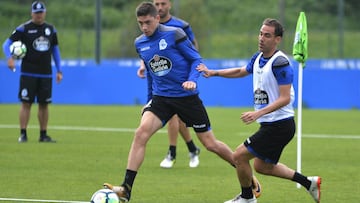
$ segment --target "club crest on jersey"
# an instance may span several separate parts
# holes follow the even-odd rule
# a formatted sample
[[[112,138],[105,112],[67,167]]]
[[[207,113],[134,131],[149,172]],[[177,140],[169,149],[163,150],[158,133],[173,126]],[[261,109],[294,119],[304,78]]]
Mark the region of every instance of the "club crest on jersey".
[[[48,36],[51,34],[51,30],[48,28],[46,28],[45,31],[45,35]]]
[[[157,76],[163,76],[167,74],[171,70],[172,66],[172,62],[167,58],[163,56],[156,55],[155,54],[151,60],[150,59],[149,66],[154,74]]]
[[[167,48],[167,43],[165,39],[161,39],[159,42],[159,50],[163,50]]]

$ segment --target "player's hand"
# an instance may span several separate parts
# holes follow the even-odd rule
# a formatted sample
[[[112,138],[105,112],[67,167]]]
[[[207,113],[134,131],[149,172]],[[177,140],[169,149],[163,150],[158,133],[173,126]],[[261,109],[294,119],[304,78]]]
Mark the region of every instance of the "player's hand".
[[[62,81],[63,77],[63,76],[62,72],[57,72],[56,77],[56,82],[59,83]]]
[[[216,73],[217,72],[213,70],[209,70],[206,66],[207,65],[202,64],[199,64],[196,69],[200,72],[202,72],[204,77],[208,78],[209,77],[214,76]]]
[[[11,56],[9,59],[8,57],[7,64],[9,69],[14,72],[15,68],[15,61]]]
[[[137,76],[141,78],[145,78],[145,65],[143,60],[140,61],[140,66],[137,71]]]
[[[141,78],[145,78],[145,68],[144,68],[140,66],[138,70],[137,71],[137,76]]]
[[[195,82],[191,81],[185,81],[182,85],[182,87],[186,90],[195,90],[197,85],[196,84]]]
[[[241,119],[245,124],[249,124],[257,120],[259,117],[258,113],[255,111],[251,111],[249,112],[245,112],[241,114]]]

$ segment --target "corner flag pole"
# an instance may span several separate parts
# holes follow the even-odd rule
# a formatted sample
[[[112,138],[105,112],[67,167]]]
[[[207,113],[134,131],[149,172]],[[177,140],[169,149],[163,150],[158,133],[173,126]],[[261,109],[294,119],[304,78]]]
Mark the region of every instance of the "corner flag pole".
[[[301,154],[302,154],[301,150],[302,124],[302,99],[303,73],[303,69],[308,56],[307,49],[308,38],[307,31],[307,26],[306,17],[304,12],[300,12],[300,14],[297,23],[294,42],[293,49],[293,56],[295,60],[299,62],[298,73],[298,108],[297,125],[298,123],[297,132],[297,170],[300,174],[301,172]],[[297,184],[297,188],[299,188],[302,186],[299,184]]]

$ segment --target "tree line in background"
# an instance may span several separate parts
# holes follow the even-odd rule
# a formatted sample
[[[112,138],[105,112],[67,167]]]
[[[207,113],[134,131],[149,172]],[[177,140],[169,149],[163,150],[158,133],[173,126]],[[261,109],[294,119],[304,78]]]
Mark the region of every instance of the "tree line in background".
[[[340,23],[346,33],[353,33],[355,40],[360,41],[356,37],[360,31],[360,25],[358,21],[360,17],[360,5],[357,0],[304,0],[300,1],[294,0],[269,0],[265,2],[248,0],[228,0],[224,1],[208,0],[173,0],[172,13],[190,22],[200,45],[200,50],[205,57],[220,57],[224,58],[243,57],[249,57],[249,53],[256,51],[257,47],[256,43],[258,31],[264,18],[269,17],[276,18],[282,21],[286,30],[286,37],[282,46],[286,50],[290,51],[299,11],[305,11],[308,19],[309,40],[310,46],[314,51],[311,55],[318,58],[327,57],[338,57],[337,51],[340,45],[337,41],[339,40],[338,31]],[[59,31],[61,39],[61,48],[73,51],[66,51],[65,57],[76,56],[90,58],[94,53],[94,28],[96,0],[44,0],[48,10],[47,21],[55,25]],[[102,28],[101,42],[102,46],[102,56],[106,58],[125,57],[137,57],[132,44],[134,39],[139,33],[135,17],[135,8],[143,0],[99,0],[102,4],[101,8]],[[0,14],[2,17],[0,21],[1,28],[0,37],[7,37],[16,26],[30,18],[30,6],[33,0],[1,0]],[[343,10],[339,10],[339,3],[343,3]],[[343,12],[342,23],[339,14]],[[74,44],[81,47],[74,50]],[[331,41],[332,45],[328,45]]]

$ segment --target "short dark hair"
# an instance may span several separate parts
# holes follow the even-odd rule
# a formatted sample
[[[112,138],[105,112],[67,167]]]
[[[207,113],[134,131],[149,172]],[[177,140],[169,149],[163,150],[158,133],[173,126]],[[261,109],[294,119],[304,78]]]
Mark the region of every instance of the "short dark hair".
[[[271,26],[275,28],[275,36],[279,36],[282,37],[284,32],[284,29],[282,25],[278,20],[269,18],[267,18],[263,21],[263,25]]]
[[[150,15],[154,17],[156,17],[158,13],[156,8],[154,4],[151,2],[144,2],[139,5],[138,6],[136,9],[136,15],[137,17],[141,16],[145,16]]]

